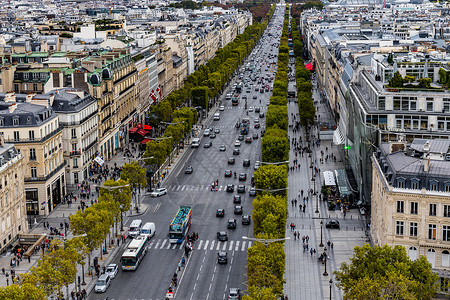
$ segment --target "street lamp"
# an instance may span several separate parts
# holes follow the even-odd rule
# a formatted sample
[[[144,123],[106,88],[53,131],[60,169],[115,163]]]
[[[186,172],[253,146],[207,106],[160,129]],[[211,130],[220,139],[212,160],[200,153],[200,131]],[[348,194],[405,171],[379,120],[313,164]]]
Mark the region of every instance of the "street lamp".
[[[330,300],[332,299],[332,287],[333,281],[330,277],[329,283],[330,293]]]
[[[324,247],[323,240],[322,241],[323,237],[323,222],[321,219],[320,223],[321,227],[320,226],[321,230],[321,240],[319,246],[320,247]]]
[[[253,238],[245,236],[242,236],[242,239],[247,240],[255,241],[261,243],[266,247],[270,244],[275,242],[279,242],[283,241],[288,240],[291,238],[289,237],[282,238],[276,239],[267,239]]]
[[[327,270],[326,265],[327,267],[327,254],[324,250],[324,259],[325,269],[323,275],[324,276],[328,276]]]

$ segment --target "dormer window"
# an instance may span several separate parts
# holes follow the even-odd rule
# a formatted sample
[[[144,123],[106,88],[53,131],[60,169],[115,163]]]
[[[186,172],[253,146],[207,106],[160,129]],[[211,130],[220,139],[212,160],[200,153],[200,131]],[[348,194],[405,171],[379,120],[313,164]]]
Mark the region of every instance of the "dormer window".
[[[411,180],[411,189],[418,190],[419,188],[419,186],[420,180],[416,178],[412,179]]]
[[[16,117],[14,118],[13,119],[13,126],[18,126],[19,124],[19,119],[20,118]]]
[[[26,120],[27,124],[31,124],[32,120],[31,116],[28,116]]]
[[[405,188],[405,179],[403,178],[398,178],[397,181],[397,187],[400,188]]]
[[[0,127],[3,127],[4,125],[4,118],[2,117],[0,117]]]
[[[437,191],[438,189],[438,181],[432,180],[430,182],[430,190],[433,191]]]

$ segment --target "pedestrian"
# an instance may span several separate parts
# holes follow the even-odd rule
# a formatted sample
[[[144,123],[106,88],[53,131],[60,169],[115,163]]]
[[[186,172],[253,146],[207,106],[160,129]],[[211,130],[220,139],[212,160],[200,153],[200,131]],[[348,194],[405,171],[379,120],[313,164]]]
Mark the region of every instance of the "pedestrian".
[[[294,231],[294,240],[298,239],[297,238],[297,233],[298,232]]]
[[[294,199],[294,205],[297,206],[297,199]]]
[[[331,248],[333,251],[334,247],[334,244],[332,242],[331,244]]]
[[[327,242],[328,247],[330,248],[331,243],[329,239]]]
[[[28,255],[28,262],[31,263],[31,255]]]

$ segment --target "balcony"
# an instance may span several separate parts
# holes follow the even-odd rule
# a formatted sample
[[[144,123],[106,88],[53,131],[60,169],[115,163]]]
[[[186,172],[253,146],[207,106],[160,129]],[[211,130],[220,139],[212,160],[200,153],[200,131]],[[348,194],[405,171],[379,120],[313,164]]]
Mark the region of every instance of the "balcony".
[[[116,80],[115,82],[114,80],[114,85],[116,85],[123,80],[136,73],[137,73],[137,70],[133,70],[133,71]]]
[[[33,139],[28,138],[12,139],[5,139],[5,142],[8,143],[18,144],[27,143],[40,143],[44,142],[49,139],[53,137],[57,134],[62,131],[63,127],[61,126],[55,130],[51,133],[47,135],[40,139],[32,138]]]
[[[28,177],[24,178],[24,181],[27,182],[44,182],[48,180],[64,168],[66,164],[65,160],[64,162],[49,174],[47,176],[41,177]]]
[[[97,138],[82,150],[85,152],[86,152],[90,150],[93,146],[97,144]]]
[[[101,111],[102,111],[111,105],[111,102],[109,102],[107,103],[101,107]]]
[[[82,124],[97,114],[97,111],[95,111],[93,112],[81,120],[80,121],[66,122],[58,122],[62,125],[61,126],[65,127],[69,126],[78,125]]]
[[[110,112],[109,114],[105,116],[102,120],[102,123],[104,123],[111,118],[111,117],[112,116]]]
[[[76,151],[74,150],[70,152],[70,157],[75,156],[80,156],[81,155],[81,151]]]

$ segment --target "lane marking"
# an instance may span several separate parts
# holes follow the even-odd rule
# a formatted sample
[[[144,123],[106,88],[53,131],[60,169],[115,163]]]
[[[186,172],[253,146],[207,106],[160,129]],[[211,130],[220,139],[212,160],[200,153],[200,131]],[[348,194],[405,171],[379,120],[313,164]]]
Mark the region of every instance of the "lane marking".
[[[233,245],[234,241],[231,241],[229,246],[229,250],[227,251],[231,251],[233,249]]]
[[[235,251],[238,251],[239,247],[239,245],[240,241],[236,241]]]
[[[209,250],[211,250],[209,251],[213,250],[215,242],[215,241],[214,239],[211,243],[211,246]]]
[[[243,241],[242,244],[241,251],[244,251],[245,249],[246,241]]]
[[[206,251],[209,244],[209,240],[207,240],[204,247],[204,251],[205,249]]]
[[[161,245],[160,249],[162,249],[166,243],[167,241],[168,240],[164,239],[162,244]]]
[[[199,249],[201,249],[203,242],[203,240],[200,240],[200,242],[198,248]]]
[[[227,246],[227,241],[226,241],[223,246],[222,250],[225,251]]]

